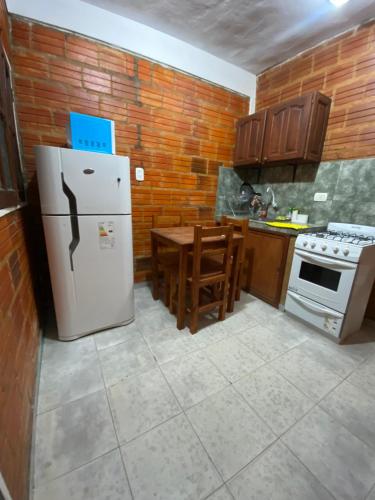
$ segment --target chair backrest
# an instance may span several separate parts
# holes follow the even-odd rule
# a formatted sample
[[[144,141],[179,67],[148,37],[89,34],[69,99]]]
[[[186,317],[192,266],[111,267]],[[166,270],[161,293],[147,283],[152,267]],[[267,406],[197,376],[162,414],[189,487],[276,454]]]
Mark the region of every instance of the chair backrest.
[[[221,217],[221,224],[224,226],[228,225],[232,225],[235,231],[239,232],[244,235],[245,238],[248,233],[249,223],[248,219],[240,219],[224,215],[224,216]]]
[[[181,215],[154,215],[153,218],[153,228],[154,228],[177,227],[182,225]]]
[[[215,227],[219,225],[214,219],[187,219],[183,218],[182,221],[183,226],[196,226],[211,227]]]
[[[215,257],[215,261],[217,264],[217,269],[224,274],[229,275],[231,262],[233,234],[233,226],[203,227],[197,224],[194,228],[193,268],[193,272],[192,274],[193,280],[199,281],[204,271],[202,268],[202,258]]]
[[[196,219],[198,220],[184,220],[183,223],[184,226],[191,226],[200,225],[204,227],[215,227],[218,225],[216,221],[212,219],[210,220],[202,220]]]

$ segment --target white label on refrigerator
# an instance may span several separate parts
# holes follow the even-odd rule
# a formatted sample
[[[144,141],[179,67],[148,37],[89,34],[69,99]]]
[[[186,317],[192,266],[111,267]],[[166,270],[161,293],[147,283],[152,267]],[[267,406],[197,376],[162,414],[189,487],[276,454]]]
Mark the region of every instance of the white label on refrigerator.
[[[101,250],[112,249],[115,247],[115,230],[113,221],[107,221],[98,223],[99,245]]]

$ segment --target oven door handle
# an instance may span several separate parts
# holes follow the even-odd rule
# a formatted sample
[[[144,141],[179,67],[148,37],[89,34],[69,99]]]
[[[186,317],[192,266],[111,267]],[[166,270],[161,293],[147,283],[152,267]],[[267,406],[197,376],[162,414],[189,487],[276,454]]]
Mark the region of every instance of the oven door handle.
[[[349,269],[353,270],[357,268],[357,264],[343,261],[338,261],[338,260],[325,257],[319,255],[313,254],[297,249],[296,248],[295,253],[306,260],[314,263],[315,262],[322,264],[326,264],[335,269]]]
[[[342,318],[343,315],[335,312],[323,306],[318,306],[312,303],[311,301],[301,297],[301,296],[289,290],[287,291],[288,295],[289,295],[295,300],[303,305],[307,308],[322,315],[327,313],[331,316],[338,319]]]

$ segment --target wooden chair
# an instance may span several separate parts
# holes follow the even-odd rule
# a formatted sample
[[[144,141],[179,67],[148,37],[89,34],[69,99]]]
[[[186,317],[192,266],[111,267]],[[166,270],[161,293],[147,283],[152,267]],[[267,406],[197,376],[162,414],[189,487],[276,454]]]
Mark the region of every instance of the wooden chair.
[[[191,226],[200,225],[206,227],[214,227],[218,226],[218,223],[214,220],[184,220],[183,223],[184,226]]]
[[[158,254],[158,263],[160,271],[161,271],[160,276],[161,281],[164,286],[164,302],[168,308],[169,305],[170,291],[170,284],[171,280],[169,274],[169,269],[177,265],[179,261],[179,256],[178,252],[172,249],[167,247],[159,249]],[[182,219],[180,215],[153,215],[153,228],[177,227],[182,225]]]
[[[190,289],[191,294],[191,304],[188,308],[191,317],[190,324],[190,331],[193,335],[198,329],[198,321],[200,313],[208,312],[215,308],[219,308],[218,320],[224,320],[227,306],[231,265],[233,230],[233,226],[203,227],[197,224],[194,228],[194,247],[190,258],[187,283]],[[177,284],[178,266],[176,266],[171,274],[172,280],[175,284],[171,286],[171,297],[169,302],[172,313],[179,284]],[[214,256],[219,258],[216,262],[210,258]],[[204,297],[205,301],[201,302]]]
[[[246,242],[248,234],[249,224],[248,219],[240,219],[227,216],[221,216],[221,224],[225,226],[226,225],[232,225],[235,231],[241,233],[244,237],[244,242],[242,254],[240,257],[240,266],[238,272],[238,276],[236,279],[236,290],[235,299],[240,301],[240,295],[243,284],[243,280],[245,279],[244,272],[244,264],[246,252]],[[246,270],[248,273],[248,266]]]

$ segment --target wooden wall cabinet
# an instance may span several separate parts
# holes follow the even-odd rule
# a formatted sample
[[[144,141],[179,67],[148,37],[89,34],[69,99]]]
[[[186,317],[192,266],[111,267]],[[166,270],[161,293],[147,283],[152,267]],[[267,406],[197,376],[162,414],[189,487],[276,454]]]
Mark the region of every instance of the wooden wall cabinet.
[[[245,268],[244,272],[246,277],[245,290],[276,307],[279,306],[284,278],[286,264],[290,239],[289,235],[279,234],[253,229],[250,226],[247,238],[245,249]]]
[[[249,166],[282,164],[319,162],[321,158],[328,121],[331,99],[317,92],[313,92],[281,103],[247,117],[240,119],[238,125],[234,158],[234,166],[245,165]],[[262,116],[262,127],[253,125],[260,122]],[[262,156],[254,155],[260,151]]]
[[[305,143],[306,143],[309,120],[311,113],[311,96],[303,96],[272,107],[268,109],[267,120],[267,126],[264,143],[264,149],[263,162],[269,162],[287,160],[291,160],[304,157]]]
[[[237,125],[236,144],[234,154],[234,161],[235,165],[257,165],[261,164],[267,111],[265,110],[245,117],[238,120]]]

